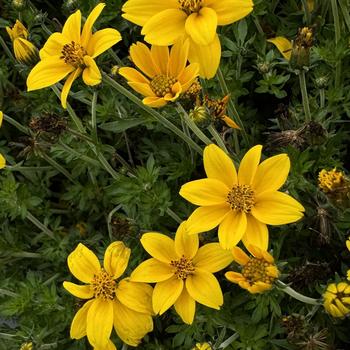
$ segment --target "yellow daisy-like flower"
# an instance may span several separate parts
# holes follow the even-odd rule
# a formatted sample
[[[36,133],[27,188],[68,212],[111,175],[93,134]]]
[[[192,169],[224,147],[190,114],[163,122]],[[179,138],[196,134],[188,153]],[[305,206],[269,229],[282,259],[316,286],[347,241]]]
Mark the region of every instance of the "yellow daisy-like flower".
[[[14,55],[18,61],[24,64],[28,64],[33,63],[37,58],[37,49],[34,44],[31,43],[28,39],[28,35],[29,35],[28,31],[22,23],[17,19],[13,28],[7,27],[6,26],[6,30],[10,37],[13,44]]]
[[[212,349],[209,343],[196,343],[196,346],[191,350],[210,350]]]
[[[343,317],[347,316],[350,312],[350,284],[343,282],[338,283],[332,283],[328,285],[326,291],[323,295],[324,302],[323,304],[325,309],[328,313],[334,317]]]
[[[152,287],[147,284],[132,282],[127,278],[115,282],[124,272],[128,264],[130,251],[120,240],[109,245],[105,251],[103,267],[94,253],[81,243],[69,256],[67,260],[69,269],[72,274],[86,285],[77,285],[71,282],[64,282],[63,285],[65,289],[78,298],[88,300],[76,314],[71,325],[70,336],[74,339],[80,339],[86,335],[91,345],[97,349],[113,350],[115,347],[110,338],[113,325],[117,334],[123,342],[132,346],[137,346],[145,334],[153,330],[153,322],[151,316],[152,310],[151,303]]]
[[[235,22],[247,16],[253,9],[253,0],[170,0],[166,1],[162,0],[129,0],[121,7],[124,13],[122,16],[132,22],[143,27],[141,32],[145,37],[145,41],[155,45],[165,46],[174,44],[181,37],[190,38],[190,51],[189,58],[190,62],[196,62],[200,64],[200,75],[206,78],[210,78],[214,76],[219,65],[221,53],[221,48],[219,39],[216,33],[217,26],[227,25]]]
[[[225,273],[225,277],[231,282],[239,284],[240,287],[246,289],[252,294],[261,293],[272,288],[272,284],[279,274],[278,270],[274,262],[274,258],[268,252],[250,244],[249,250],[253,256],[250,258],[243,250],[238,247],[232,247],[232,253],[235,261],[242,266],[242,271],[239,273],[232,271]]]
[[[178,41],[169,51],[168,47],[153,46],[149,49],[145,44],[138,42],[130,47],[130,55],[133,62],[136,66],[143,74],[133,68],[125,67],[119,69],[119,74],[128,80],[128,84],[136,91],[145,96],[143,103],[152,107],[160,107],[175,100],[190,87],[198,75],[198,64],[194,63],[186,66],[187,62],[189,46],[189,41]]]
[[[106,4],[99,3],[92,11],[88,17],[81,32],[81,14],[80,10],[77,11],[68,18],[62,30],[62,33],[56,32],[51,35],[39,53],[41,61],[32,69],[27,79],[27,86],[29,91],[45,88],[54,84],[68,76],[63,87],[61,95],[61,103],[65,109],[67,97],[73,82],[82,74],[83,81],[87,85],[93,86],[101,82],[101,74],[95,62],[95,58],[121,40],[120,34],[117,30],[109,28],[92,33],[92,27]]]
[[[322,191],[326,193],[334,191],[340,187],[342,187],[344,184],[345,179],[344,174],[342,171],[337,171],[335,167],[334,169],[328,171],[324,169],[321,170],[318,176],[318,183],[319,187]]]
[[[240,164],[238,175],[232,159],[216,145],[210,144],[204,150],[204,166],[207,178],[189,182],[181,187],[180,195],[192,203],[199,206],[187,220],[187,227],[190,234],[204,232],[219,226],[218,235],[221,246],[225,249],[230,249],[238,243],[241,239],[247,248],[251,243],[263,250],[267,250],[268,242],[268,230],[266,224],[277,225],[295,222],[303,216],[304,207],[289,195],[278,191],[287,179],[290,167],[290,161],[286,153],[268,158],[259,164],[261,155],[262,145],[257,145],[250,149],[243,158]]]
[[[227,266],[232,262],[233,258],[231,253],[222,249],[218,243],[210,243],[199,248],[199,241],[197,235],[188,235],[186,231],[186,221],[179,226],[174,240],[163,234],[153,232],[145,233],[141,239],[141,243],[146,251],[153,257],[143,262],[135,269],[131,275],[131,281],[142,282],[156,283],[153,293],[152,299],[153,309],[156,314],[162,314],[174,305],[176,311],[185,323],[192,324],[195,313],[195,305],[196,301],[211,308],[219,309],[223,302],[223,296],[219,283],[213,273],[221,270]]]

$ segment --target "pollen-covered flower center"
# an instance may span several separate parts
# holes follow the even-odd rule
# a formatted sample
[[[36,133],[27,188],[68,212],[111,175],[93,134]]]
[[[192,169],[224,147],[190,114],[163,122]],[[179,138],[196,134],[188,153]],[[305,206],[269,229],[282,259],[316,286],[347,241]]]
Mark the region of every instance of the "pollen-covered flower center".
[[[185,12],[185,13],[189,15],[192,13],[197,12],[201,9],[202,5],[202,0],[178,0],[181,10]]]
[[[91,284],[94,294],[95,298],[100,298],[104,300],[110,300],[114,299],[117,285],[116,283],[108,273],[103,269],[101,269],[100,273],[96,275],[95,274]]]
[[[166,76],[166,75],[161,74],[156,76],[155,76],[150,83],[151,88],[154,93],[159,97],[163,97],[167,94],[172,92],[172,86],[178,81],[175,78]]]
[[[228,194],[227,197],[227,201],[232,209],[247,213],[250,212],[255,203],[254,191],[251,189],[250,185],[239,185],[239,184],[234,186]]]
[[[195,270],[191,259],[188,259],[183,256],[178,260],[175,260],[171,261],[170,265],[175,269],[174,273],[177,278],[183,280],[187,278],[188,276],[193,274]]]
[[[88,54],[87,53],[84,47],[72,41],[71,43],[67,44],[64,45],[62,49],[60,58],[63,59],[66,64],[69,64],[77,68],[80,67],[84,66],[84,62],[83,57]]]
[[[252,284],[259,281],[269,284],[272,284],[276,277],[272,276],[274,274],[269,273],[269,267],[273,267],[274,265],[262,259],[255,258],[251,258],[249,262],[245,265],[244,266],[242,270],[242,274],[246,279],[246,280]]]

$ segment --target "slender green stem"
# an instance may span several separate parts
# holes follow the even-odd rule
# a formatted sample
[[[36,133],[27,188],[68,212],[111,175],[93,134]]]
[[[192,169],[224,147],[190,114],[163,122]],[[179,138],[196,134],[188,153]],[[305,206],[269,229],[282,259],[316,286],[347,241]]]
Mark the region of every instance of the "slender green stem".
[[[151,108],[143,104],[142,101],[110,77],[105,73],[103,73],[103,81],[110,86],[114,88],[114,89],[122,94],[134,103],[153,117],[158,121],[164,126],[170,130],[184,141],[197,152],[202,155],[202,150],[200,146],[199,146],[190,138],[188,136],[162,115]]]
[[[123,205],[119,204],[109,212],[107,219],[107,226],[110,240],[113,241],[113,235],[111,223],[112,218],[115,212],[117,212],[122,206]]]
[[[49,236],[50,238],[54,239],[55,237],[54,233],[47,227],[43,224],[35,217],[28,211],[27,210],[26,217],[29,221],[30,221],[38,228],[43,232]]]
[[[81,154],[74,149],[70,147],[61,141],[59,141],[59,145],[66,151],[70,154],[76,155],[75,156],[79,159],[81,159],[95,166],[100,166],[100,163],[94,159],[82,154]]]
[[[18,251],[20,252],[14,252],[12,255],[11,253],[11,257],[20,258],[41,258],[42,256],[41,254],[37,253],[22,251]]]
[[[320,108],[324,108],[325,106],[325,88],[324,90],[323,88],[319,90],[320,98]]]
[[[1,288],[0,291],[0,295],[5,295],[9,296],[14,297],[18,296],[18,294],[8,290],[4,289]]]
[[[13,165],[15,166],[6,166],[6,169],[12,171],[46,171],[52,169],[52,167],[50,166],[37,166],[39,167],[34,166],[30,167],[22,166]]]
[[[77,137],[82,139],[90,143],[94,143],[94,142],[87,134],[83,134],[73,129],[69,128],[67,128],[67,131],[75,136],[77,136]]]
[[[297,292],[289,286],[279,280],[278,280],[275,282],[278,288],[279,289],[285,293],[289,295],[295,299],[307,304],[316,305],[320,305],[321,303],[322,302],[318,299],[311,298]]]
[[[236,80],[240,80],[239,79],[241,75],[241,71],[242,63],[243,59],[241,54],[238,54],[236,62]]]
[[[19,130],[28,135],[30,134],[29,129],[18,122],[14,119],[5,114],[4,115],[4,120],[15,127]]]
[[[174,212],[169,208],[168,207],[166,211],[169,216],[173,218],[176,222],[180,224],[183,220]]]
[[[307,26],[309,26],[311,23],[311,17],[310,10],[308,5],[307,0],[302,0],[303,7],[305,15],[305,21]]]
[[[347,0],[339,0],[340,9],[341,9],[343,16],[344,20],[349,31],[350,31],[350,20],[349,9],[347,4]]]
[[[253,16],[253,20],[256,27],[259,33],[260,34],[264,36],[265,36],[265,34],[260,24],[259,19],[255,16]]]
[[[311,120],[311,114],[309,105],[309,101],[308,96],[306,84],[305,71],[303,70],[302,69],[298,75],[300,84],[300,87],[302,96],[302,100],[305,116],[305,120],[306,122],[310,122]]]
[[[13,63],[16,63],[16,60],[11,51],[8,47],[6,43],[3,39],[1,35],[0,36],[0,44],[3,48],[6,53],[9,57]]]
[[[122,349],[120,350],[127,350],[128,349],[128,345],[124,343],[123,344]]]
[[[338,9],[337,0],[331,0],[331,5],[334,23],[335,35],[335,40],[336,46],[337,48],[341,37],[341,32]],[[335,86],[336,88],[340,86],[341,76],[341,60],[340,60],[336,63],[335,70]]]
[[[217,131],[213,125],[212,124],[208,126],[208,129],[211,134],[215,140],[217,144],[221,149],[227,153],[228,153],[228,151],[222,138]]]
[[[97,100],[98,96],[98,92],[96,91],[94,91],[91,103],[91,117],[92,137],[93,141],[97,144],[98,143],[97,130],[96,111]]]

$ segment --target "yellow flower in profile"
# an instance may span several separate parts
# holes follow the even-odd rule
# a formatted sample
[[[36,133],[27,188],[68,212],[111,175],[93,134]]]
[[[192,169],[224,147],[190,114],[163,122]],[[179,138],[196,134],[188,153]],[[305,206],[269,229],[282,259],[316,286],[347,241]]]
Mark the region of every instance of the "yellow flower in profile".
[[[27,343],[23,343],[21,346],[20,350],[32,350],[33,348],[33,343],[31,342],[25,342]]]
[[[221,48],[219,39],[216,33],[217,27],[227,25],[235,22],[247,16],[253,9],[253,0],[169,0],[165,1],[155,0],[129,0],[122,6],[123,17],[132,22],[143,27],[141,32],[145,37],[145,41],[151,44],[163,46],[174,44],[179,38],[185,37],[190,39],[190,48],[189,59],[191,63],[196,62],[200,64],[200,75],[206,78],[210,78],[214,76],[219,65],[221,54]]]
[[[191,350],[210,350],[212,349],[209,343],[196,343],[196,346]]]
[[[350,312],[350,284],[343,282],[338,283],[332,283],[328,285],[326,291],[323,295],[324,302],[323,304],[325,309],[331,316],[336,317],[343,317],[347,316]]]
[[[152,309],[151,303],[152,287],[146,284],[131,282],[127,277],[117,282],[116,281],[124,272],[128,264],[130,251],[121,241],[116,241],[107,247],[104,257],[103,268],[94,253],[81,243],[77,247],[68,257],[67,261],[70,272],[79,280],[87,285],[78,285],[67,281],[63,283],[65,289],[78,298],[88,300],[77,312],[71,324],[70,335],[72,339],[80,339],[86,335],[91,345],[96,349],[112,350],[116,348],[110,339],[113,325],[117,334],[125,344],[137,346],[146,333],[153,330],[153,322],[151,317]]]
[[[199,248],[199,241],[197,235],[188,235],[186,231],[186,221],[179,226],[175,236],[175,241],[169,237],[163,234],[152,232],[142,234],[141,243],[144,248],[152,257],[139,265],[131,274],[131,281],[141,282],[156,283],[153,293],[152,299],[153,309],[156,314],[162,314],[174,305],[176,311],[184,322],[188,324],[192,324],[195,313],[195,305],[196,301],[211,308],[219,309],[223,302],[223,296],[219,283],[213,274],[229,265],[233,259],[232,254],[228,251],[223,250],[218,243],[210,243]]]
[[[172,46],[170,50],[165,46],[152,46],[150,50],[145,44],[138,42],[130,47],[130,55],[133,62],[136,66],[143,74],[133,68],[125,67],[119,69],[119,74],[128,80],[128,84],[136,91],[145,96],[143,103],[151,107],[160,107],[174,101],[192,85],[198,75],[198,64],[194,63],[186,66],[187,62],[189,47],[189,41],[182,42],[181,40]]]
[[[67,97],[73,82],[82,74],[83,81],[87,85],[93,86],[101,82],[101,74],[94,59],[122,39],[120,34],[117,30],[109,28],[97,31],[92,34],[92,27],[106,4],[99,3],[92,11],[88,17],[81,32],[81,14],[80,10],[77,11],[68,18],[62,30],[62,33],[57,32],[52,34],[48,39],[43,48],[39,52],[41,61],[32,69],[27,79],[27,86],[29,91],[45,88],[54,84],[68,76],[63,87],[61,95],[61,103],[65,109]]]
[[[328,171],[324,169],[321,170],[318,176],[318,183],[319,187],[322,191],[326,193],[334,191],[343,186],[345,181],[344,173],[341,171],[337,171],[335,167],[334,169]]]
[[[13,28],[7,27],[6,26],[6,30],[10,37],[13,44],[13,48],[16,59],[23,64],[27,64],[34,63],[37,58],[37,49],[34,44],[31,43],[28,39],[28,35],[29,35],[28,31],[22,23],[17,19]]]
[[[243,250],[238,247],[232,247],[232,253],[235,261],[241,265],[242,269],[241,273],[230,271],[225,273],[225,277],[231,282],[239,284],[240,287],[246,289],[252,294],[261,293],[272,288],[274,280],[278,277],[279,273],[274,261],[274,258],[268,252],[250,244],[249,250],[253,256],[250,258]]]
[[[205,147],[203,156],[205,172],[208,178],[192,181],[181,186],[180,195],[192,203],[199,206],[187,220],[187,227],[190,234],[204,232],[219,226],[218,235],[221,246],[225,249],[230,249],[241,240],[247,248],[251,243],[263,250],[267,250],[268,240],[268,230],[266,225],[278,225],[295,222],[303,216],[304,207],[290,196],[277,190],[286,182],[290,167],[290,161],[287,154],[280,154],[269,158],[259,164],[261,155],[262,145],[253,146],[246,154],[241,161],[238,174],[232,159],[216,145],[212,144]]]

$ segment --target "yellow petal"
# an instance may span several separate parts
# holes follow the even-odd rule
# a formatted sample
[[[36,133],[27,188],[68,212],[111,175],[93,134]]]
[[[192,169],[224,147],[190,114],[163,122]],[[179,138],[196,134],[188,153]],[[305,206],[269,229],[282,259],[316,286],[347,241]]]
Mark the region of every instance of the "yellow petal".
[[[143,234],[140,241],[145,250],[153,257],[158,260],[168,265],[172,260],[176,260],[178,259],[177,255],[175,251],[175,245],[174,240],[167,236],[166,235],[154,232],[150,232]]]
[[[279,51],[284,57],[285,59],[290,60],[292,51],[292,44],[288,39],[279,36],[279,37],[272,38],[267,40],[269,42],[275,45]]]
[[[269,239],[267,226],[263,223],[254,218],[252,215],[247,215],[247,225],[245,233],[242,238],[242,242],[249,251],[249,245],[253,244],[263,250],[267,250],[268,246],[268,239]]]
[[[150,84],[148,83],[130,82],[128,82],[128,85],[132,87],[135,91],[145,96],[157,99],[157,100],[161,98],[157,97],[156,96],[150,87]]]
[[[91,345],[95,347],[103,349],[107,347],[111,333],[113,325],[113,321],[114,317],[113,312],[113,305],[114,301],[110,300],[94,299],[88,311],[87,316],[87,325],[86,330],[88,339]]]
[[[87,48],[88,55],[95,58],[110,48],[121,40],[121,34],[116,30],[111,28],[107,28],[98,31],[92,35],[88,43]]]
[[[236,246],[234,247],[233,247],[231,251],[233,256],[233,259],[238,263],[243,266],[247,264],[250,260],[249,256],[240,248]]]
[[[174,274],[173,270],[169,264],[166,264],[159,261],[157,259],[151,258],[141,263],[132,273],[130,277],[130,281],[140,282],[153,283],[166,280],[172,277]]]
[[[95,6],[95,7],[91,12],[87,18],[82,30],[81,39],[81,43],[83,47],[87,47],[92,35],[92,29],[95,22],[101,13],[105,5],[104,3],[100,3]]]
[[[125,246],[123,242],[117,241],[110,244],[107,248],[105,252],[104,259],[104,268],[107,272],[113,279],[117,279],[124,273],[129,261],[131,250]]]
[[[81,14],[80,10],[77,10],[76,12],[69,16],[64,25],[62,30],[62,34],[69,39],[69,42],[73,41],[76,43],[80,44],[81,23]]]
[[[182,39],[177,41],[176,42],[172,47],[170,51],[169,62],[169,75],[173,77],[178,77],[183,71],[185,69],[188,57],[189,49],[189,44],[190,46],[189,40],[183,41]]]
[[[3,155],[0,153],[0,169],[3,169],[6,165],[6,161]]]
[[[89,310],[91,306],[94,301],[94,298],[93,300],[87,301],[78,311],[75,315],[72,321],[70,331],[70,337],[73,339],[79,339],[85,336],[86,335],[87,315]]]
[[[233,120],[229,117],[226,115],[224,115],[224,116],[220,118],[225,122],[227,126],[235,129],[240,129],[239,125]]]
[[[56,33],[51,34],[49,38],[47,40],[42,49],[40,50],[39,55],[42,60],[48,57],[55,56],[61,56],[62,52],[63,46],[70,43],[69,39],[61,33],[56,32]]]
[[[0,128],[2,126],[3,120],[3,113],[4,112],[0,111]]]
[[[136,42],[138,43],[132,45],[130,48],[130,54],[132,61],[136,66],[138,68],[149,77],[152,78],[157,75],[161,73],[160,68],[156,66],[153,60],[150,49],[144,44],[140,42]]]
[[[256,203],[252,209],[251,214],[258,220],[266,224],[275,225],[279,225],[294,222],[298,220],[303,217],[304,209],[302,205],[290,196],[284,193],[275,191],[276,192],[266,192],[256,197]]]
[[[167,9],[160,12],[153,16],[143,27],[141,34],[145,36],[144,39],[147,42],[155,45],[166,46],[174,44],[176,40],[185,34],[185,22],[187,17],[186,13],[178,9]]]
[[[230,190],[223,182],[216,179],[207,178],[189,182],[183,185],[182,186],[179,193],[183,198],[196,205],[203,206],[211,206],[215,205],[224,204],[227,202],[227,196]]]
[[[152,299],[153,309],[155,313],[161,315],[166,311],[173,305],[174,305],[177,300],[181,294],[182,290],[183,290],[184,284],[183,280],[175,277],[162,282],[158,282],[154,288]]]
[[[345,315],[349,313],[350,311],[350,309],[344,306],[344,305],[339,299],[335,299],[335,301],[336,305],[341,313]]]
[[[20,62],[26,64],[31,62],[35,58],[37,51],[36,47],[29,41],[25,39],[21,38],[16,38],[13,44],[14,52],[16,59]]]
[[[187,19],[185,23],[185,28],[187,33],[197,45],[209,45],[214,39],[216,34],[217,22],[217,16],[215,11],[207,7],[202,7],[199,12],[195,12],[190,15]]]
[[[143,83],[144,84],[149,84],[149,80],[142,74],[137,71],[136,69],[128,67],[123,67],[119,69],[118,73],[126,79],[131,82]]]
[[[116,292],[117,297],[120,302],[124,305],[133,310],[142,313],[152,314],[152,298],[153,288],[149,285],[145,283],[135,282],[130,281],[130,279],[122,279],[118,284]]]
[[[216,179],[225,183],[230,190],[234,184],[237,184],[237,173],[233,162],[229,156],[219,147],[213,144],[212,144],[205,147],[203,155],[204,168],[208,178]]]
[[[184,256],[189,259],[192,259],[196,254],[198,250],[199,244],[199,240],[197,235],[189,235],[187,231],[186,222],[185,220],[184,222],[182,222],[177,230],[175,237],[175,247],[176,253],[178,257]]]
[[[61,92],[61,103],[63,108],[66,109],[67,107],[67,98],[70,90],[73,83],[80,75],[82,70],[81,71],[81,67],[70,73],[70,74],[66,80]]]
[[[260,161],[262,147],[261,145],[257,145],[248,150],[248,151],[244,156],[240,164],[238,174],[238,183],[241,184],[248,184],[248,185],[252,184],[258,165]]]
[[[146,106],[157,108],[165,106],[167,103],[163,98],[151,96],[149,97],[147,97],[142,100],[143,104],[148,105]]]
[[[100,264],[95,254],[83,244],[79,243],[75,250],[68,256],[67,260],[69,269],[72,274],[79,280],[85,283],[90,283],[96,274],[100,273]]]
[[[102,79],[102,77],[98,67],[97,66],[95,60],[89,56],[84,56],[84,62],[86,66],[83,72],[83,80],[86,85],[94,86],[100,83]]]
[[[140,343],[142,338],[149,332],[153,331],[153,323],[152,318],[149,314],[145,314],[134,311],[130,309],[121,303],[117,300],[113,301],[114,315],[114,328],[117,334],[122,341],[127,344],[131,346],[136,346]]]
[[[221,289],[219,284],[217,280],[212,273],[196,269],[195,274],[189,276],[186,280],[186,288],[190,296],[196,301],[204,305],[218,310],[223,303],[223,297]]]
[[[225,273],[225,276],[230,282],[239,284],[238,283],[245,280],[245,279],[242,274],[236,272],[230,271],[229,271]]]
[[[167,75],[168,73],[169,52],[169,50],[167,46],[162,46],[152,45],[151,50],[151,54],[153,61],[155,64],[159,69],[162,74]]]
[[[217,272],[223,269],[229,265],[233,261],[233,257],[231,251],[222,249],[219,243],[209,243],[199,248],[198,252],[194,258],[193,263],[195,267],[213,273]]]
[[[242,212],[237,212],[231,211],[219,225],[218,236],[220,244],[223,249],[230,249],[238,243],[242,238],[246,230],[247,225],[247,221],[246,214]]]
[[[277,191],[285,182],[287,178],[290,168],[290,162],[289,158],[287,154],[280,154],[269,158],[265,160],[259,165],[254,178],[252,185],[253,188],[256,193],[261,193],[265,191]]]
[[[183,290],[181,294],[177,300],[174,305],[176,311],[181,318],[184,323],[188,324],[192,324],[194,317],[196,304],[195,306],[195,301],[188,293],[185,287]]]
[[[192,84],[198,76],[199,72],[199,66],[197,63],[193,63],[189,65],[188,65],[177,78],[180,83],[181,83],[182,87],[182,92],[185,92]]]
[[[71,72],[76,69],[72,66],[67,64],[57,56],[53,56],[45,59],[36,64],[29,74],[27,78],[27,85],[28,91],[31,91],[44,88],[52,85],[56,83],[64,78]]]
[[[90,285],[78,285],[71,282],[69,282],[65,281],[64,283],[63,281],[63,286],[68,292],[77,297],[81,299],[89,299],[93,297],[94,295],[94,293]]]

